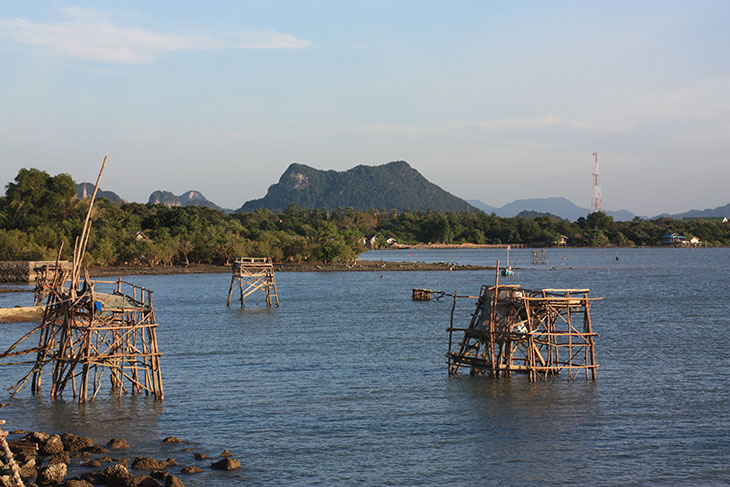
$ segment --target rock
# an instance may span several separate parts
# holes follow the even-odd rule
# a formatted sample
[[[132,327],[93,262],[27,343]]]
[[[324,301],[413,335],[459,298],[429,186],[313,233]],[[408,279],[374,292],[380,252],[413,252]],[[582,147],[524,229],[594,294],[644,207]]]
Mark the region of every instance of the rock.
[[[88,447],[83,448],[82,452],[84,453],[93,454],[104,454],[108,453],[108,449],[105,448],[97,445],[93,445]]]
[[[98,468],[101,467],[102,462],[98,459],[88,459],[90,460],[83,461],[80,465],[84,467]]]
[[[105,479],[107,485],[112,486],[122,486],[126,484],[126,481],[132,477],[128,470],[124,465],[118,464],[114,464],[106,468],[101,472]]]
[[[66,433],[60,436],[65,450],[72,452],[76,452],[93,446],[93,442],[90,437],[80,436],[76,435],[72,433]]]
[[[68,465],[70,462],[70,457],[69,452],[65,451],[62,451],[62,452],[55,454],[50,458],[48,462],[49,464],[60,463],[64,463]]]
[[[231,457],[234,455],[228,450],[224,450],[220,455],[220,457]]]
[[[38,471],[36,467],[36,462],[35,458],[30,458],[25,462],[19,465],[19,469],[21,478],[26,479],[30,478],[34,478],[38,475]]]
[[[165,487],[184,487],[184,484],[181,479],[171,474],[168,474],[165,478]]]
[[[167,466],[177,466],[178,464],[174,458],[168,458],[165,462]]]
[[[203,469],[197,466],[185,466],[181,471],[181,473],[188,474],[192,474],[199,473],[203,472]]]
[[[40,444],[49,438],[50,435],[41,431],[36,432],[31,432],[25,435],[22,439],[24,441],[28,441],[33,442],[37,444]]]
[[[212,463],[211,466],[214,469],[220,470],[224,470],[228,471],[237,469],[241,467],[241,463],[231,457],[227,457],[219,461]]]
[[[158,487],[162,485],[159,481],[150,476],[143,475],[139,476],[136,476],[133,478],[135,487]]]
[[[65,478],[67,471],[67,465],[63,463],[49,465],[40,467],[38,473],[36,480],[36,484],[43,486],[48,485],[61,484]]]
[[[65,487],[92,487],[95,485],[85,480],[79,479],[67,479],[63,485]]]
[[[39,445],[39,454],[44,455],[52,455],[63,452],[64,448],[63,444],[59,435],[51,435],[44,441]]]
[[[132,463],[132,469],[139,470],[147,470],[151,471],[156,470],[165,470],[168,464],[167,461],[162,461],[158,460],[148,457],[136,457]]]
[[[130,446],[126,440],[122,438],[113,438],[107,442],[106,446],[111,449],[126,449],[130,448]]]
[[[161,442],[164,443],[180,443],[183,441],[173,436],[171,436],[166,438]]]
[[[197,460],[201,460],[208,459],[209,457],[208,455],[201,453],[195,453],[194,456]]]
[[[35,461],[36,457],[36,452],[32,451],[21,451],[17,452],[13,451],[13,457],[17,464],[21,464],[26,462],[32,459]]]
[[[85,472],[80,475],[81,479],[86,481],[94,485],[104,484],[107,481],[101,471],[97,471],[95,472]]]
[[[150,474],[154,478],[164,482],[165,487],[181,487],[185,485],[180,479],[169,473],[165,471],[155,471]]]

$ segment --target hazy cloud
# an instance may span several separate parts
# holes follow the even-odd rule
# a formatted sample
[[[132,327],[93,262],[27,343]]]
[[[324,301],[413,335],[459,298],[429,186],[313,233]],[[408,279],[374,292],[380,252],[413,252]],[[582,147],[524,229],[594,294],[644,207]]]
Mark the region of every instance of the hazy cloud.
[[[116,25],[100,13],[79,7],[61,9],[71,20],[57,23],[41,23],[18,18],[0,18],[0,38],[31,45],[53,48],[75,58],[107,62],[138,63],[150,62],[169,52],[180,51],[226,49],[298,49],[308,47],[312,42],[271,30],[251,30],[221,33],[202,32],[180,33],[164,32],[128,26]]]

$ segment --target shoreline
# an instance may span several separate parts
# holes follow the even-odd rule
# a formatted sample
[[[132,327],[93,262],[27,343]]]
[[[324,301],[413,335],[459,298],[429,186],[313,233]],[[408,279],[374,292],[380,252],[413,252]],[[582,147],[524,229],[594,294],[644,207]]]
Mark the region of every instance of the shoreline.
[[[351,264],[342,263],[324,264],[300,263],[282,263],[274,264],[274,272],[367,272],[390,271],[447,271],[480,270],[494,269],[494,266],[468,265],[458,265],[446,262],[433,263],[415,262],[402,262],[359,260]],[[231,265],[193,264],[187,266],[131,266],[88,267],[90,277],[98,277],[132,275],[161,275],[207,273],[229,273],[232,269]]]

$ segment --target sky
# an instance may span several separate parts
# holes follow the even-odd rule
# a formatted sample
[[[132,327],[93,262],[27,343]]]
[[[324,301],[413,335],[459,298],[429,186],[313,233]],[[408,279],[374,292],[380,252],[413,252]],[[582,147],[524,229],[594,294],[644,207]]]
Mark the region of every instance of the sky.
[[[95,181],[104,156],[110,157],[100,186],[130,201],[147,202],[150,193],[159,189],[179,194],[195,189],[220,206],[237,209],[248,200],[262,197],[293,161],[324,170],[343,171],[360,164],[377,165],[403,159],[433,183],[460,197],[499,206],[521,198],[565,197],[582,207],[591,206],[593,153],[598,152],[604,209],[625,209],[644,216],[716,207],[730,203],[730,1],[562,1],[284,1],[28,1],[0,0],[0,184],[4,187],[22,167],[69,174],[77,181]]]

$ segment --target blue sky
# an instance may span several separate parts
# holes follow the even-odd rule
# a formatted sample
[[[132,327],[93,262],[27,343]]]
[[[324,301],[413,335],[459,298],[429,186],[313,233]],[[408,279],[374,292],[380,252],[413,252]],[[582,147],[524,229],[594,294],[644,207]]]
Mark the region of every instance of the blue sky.
[[[730,1],[547,1],[543,2],[431,1],[241,1],[15,2],[0,0],[0,185],[11,181],[21,167],[37,167],[53,174],[68,172],[78,181],[94,181],[104,154],[110,158],[101,186],[131,201],[144,201],[158,188],[179,194],[193,188],[223,207],[238,208],[247,200],[261,197],[292,161],[323,169],[345,170],[359,164],[376,165],[404,159],[434,183],[459,196],[499,206],[520,198],[562,196],[588,208],[592,194],[593,152],[599,152],[604,208],[651,215],[720,206],[730,201]]]

